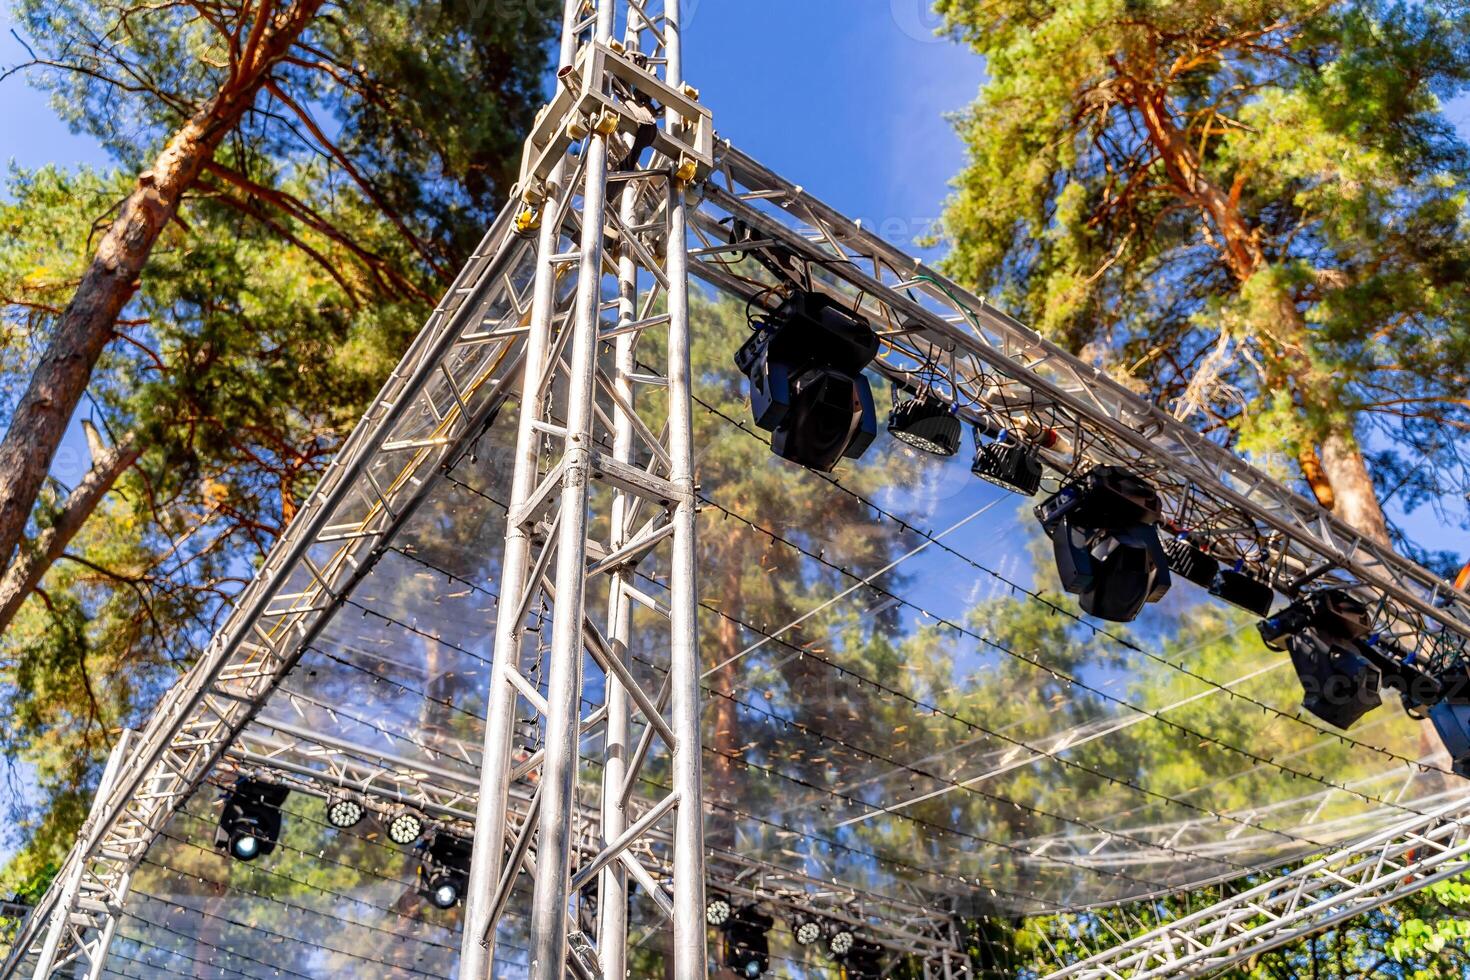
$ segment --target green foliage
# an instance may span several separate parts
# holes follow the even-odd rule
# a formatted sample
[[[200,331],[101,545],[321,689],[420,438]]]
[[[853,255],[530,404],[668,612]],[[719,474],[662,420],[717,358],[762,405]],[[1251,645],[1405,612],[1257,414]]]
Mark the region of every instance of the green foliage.
[[[115,728],[140,722],[163,689],[190,663],[354,424],[509,190],[516,148],[544,94],[547,40],[561,5],[549,0],[512,4],[382,2],[324,13],[276,70],[270,90],[224,144],[158,245],[88,391],[87,412],[112,439],[132,436],[144,450],[0,639],[5,758],[35,789],[9,795],[7,846],[25,845],[0,877],[0,890],[42,888],[70,844]],[[13,12],[38,58],[29,80],[50,89],[59,115],[103,145],[119,163],[113,172],[13,171],[0,215],[0,413],[13,406],[112,209],[175,129],[224,83],[223,32],[194,6],[18,1]],[[48,486],[31,525],[37,531],[52,522],[67,487]]]
[[[1379,495],[1396,493],[1409,509],[1464,489],[1463,443],[1470,348],[1470,228],[1466,208],[1470,156],[1440,107],[1470,81],[1469,13],[1461,3],[1216,0],[1203,4],[1094,0],[1061,4],[939,0],[948,31],[986,57],[989,80],[958,126],[970,153],[943,220],[949,271],[992,295],[1129,384],[1250,451],[1294,460],[1333,433],[1356,434],[1373,452],[1372,470]]]

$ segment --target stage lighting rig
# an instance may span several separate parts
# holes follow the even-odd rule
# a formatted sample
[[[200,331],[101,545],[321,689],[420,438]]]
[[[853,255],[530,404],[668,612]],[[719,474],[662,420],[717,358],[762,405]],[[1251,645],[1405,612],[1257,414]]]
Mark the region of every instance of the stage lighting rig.
[[[751,980],[762,977],[769,966],[769,945],[767,933],[774,925],[773,917],[763,912],[756,905],[745,905],[733,911],[720,928],[724,936],[724,964],[739,977]]]
[[[1365,641],[1372,629],[1371,617],[1364,603],[1341,590],[1329,589],[1307,595],[1257,626],[1263,640],[1272,649],[1288,651],[1304,691],[1302,708],[1337,728],[1348,729],[1366,713],[1381,704],[1382,671],[1375,664],[1375,652]]]
[[[419,867],[419,893],[437,908],[446,910],[454,907],[461,900],[468,883],[473,843],[467,839],[438,830],[427,840]]]
[[[772,434],[771,449],[782,457],[819,471],[829,472],[842,457],[859,458],[877,434],[876,414],[871,388],[862,371],[877,355],[878,339],[867,321],[823,294],[798,290],[785,300],[776,311],[755,321],[757,329],[736,354],[735,365],[748,377],[754,424]]]
[[[282,828],[281,808],[288,795],[287,787],[241,777],[224,800],[214,844],[239,861],[251,861],[258,857],[270,854],[276,847]]]
[[[953,406],[929,390],[900,400],[896,389],[895,404],[887,424],[888,431],[897,440],[924,452],[943,457],[953,456],[960,446],[963,428]]]
[[[971,469],[976,476],[1009,490],[1033,497],[1039,490],[1043,471],[1040,456],[1040,446],[1022,441],[1008,432],[1003,432],[994,441],[982,443],[977,429],[976,438],[976,450]]]
[[[1102,465],[1069,482],[1033,510],[1053,544],[1058,571],[1064,590],[1078,596],[1083,611],[1103,619],[1120,622],[1134,620],[1146,602],[1159,602],[1171,585],[1168,561],[1156,528],[1161,508],[1158,494],[1148,483],[1118,467]]]

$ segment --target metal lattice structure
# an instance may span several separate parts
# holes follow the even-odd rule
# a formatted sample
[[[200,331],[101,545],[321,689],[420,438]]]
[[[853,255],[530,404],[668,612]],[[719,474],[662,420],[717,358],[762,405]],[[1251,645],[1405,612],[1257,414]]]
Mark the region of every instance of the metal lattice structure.
[[[1254,887],[1208,908],[1190,914],[1050,974],[1054,978],[1140,978],[1211,973],[1255,955],[1327,929],[1466,870],[1469,851],[1464,803],[1458,802],[1355,843],[1270,882]]]
[[[437,943],[465,979],[503,975],[500,957],[523,953],[528,976],[623,977],[629,968],[631,892],[671,923],[670,963],[680,978],[707,974],[706,890],[858,928],[946,980],[964,973],[953,918],[985,892],[1019,910],[1060,909],[1156,893],[1182,855],[1203,862],[1197,882],[1269,866],[1284,846],[1294,855],[1337,850],[1289,875],[1063,970],[1057,976],[1146,976],[1215,970],[1464,870],[1466,795],[1454,785],[1418,791],[1419,756],[1385,755],[1406,766],[1343,785],[1312,768],[1222,743],[1248,766],[1310,777],[1318,786],[1309,796],[1217,812],[1172,793],[1118,780],[1075,754],[1138,723],[1198,734],[1175,716],[1201,697],[1237,698],[1235,680],[1165,704],[1141,705],[1074,674],[1065,678],[1114,712],[1041,737],[991,731],[959,718],[960,752],[980,768],[942,777],[804,722],[776,719],[793,738],[840,750],[879,774],[836,788],[791,780],[790,823],[709,790],[702,773],[702,709],[713,696],[698,646],[702,620],[720,612],[699,588],[698,510],[741,522],[820,567],[828,557],[696,484],[695,407],[717,416],[692,370],[691,275],[754,309],[774,307],[784,282],[801,279],[881,326],[884,348],[871,371],[897,383],[935,372],[963,418],[978,425],[1059,434],[1046,459],[1057,474],[1104,462],[1126,466],[1157,485],[1166,508],[1288,595],[1310,582],[1371,595],[1379,628],[1425,656],[1457,656],[1470,634],[1470,606],[1441,580],[1349,528],[1216,444],[726,143],[683,74],[677,1],[567,0],[557,90],[525,145],[520,200],[499,217],[199,662],[164,699],[144,730],[120,742],[77,846],[21,932],[2,976],[103,975],[140,866],[180,873],[183,862],[155,855],[202,792],[240,776],[279,783],[308,799],[352,789],[378,813],[409,804],[438,826],[475,836],[466,907],[456,943]],[[913,865],[855,835],[862,822],[895,819],[916,835],[933,821],[907,814],[962,795],[1022,809],[1024,803],[985,788],[1036,763],[1123,786],[1171,816],[1119,829],[1105,819],[1027,809],[1030,818],[1061,828],[999,841],[936,828]],[[402,658],[337,635],[350,608],[436,653],[450,640],[417,615],[398,614],[376,570],[415,563],[437,583],[411,588],[463,592],[489,659],[464,646],[484,715],[410,685]],[[407,735],[287,680],[329,660],[466,716],[483,731]],[[417,524],[453,495],[495,534],[499,562],[473,583],[412,541]],[[1021,867],[1007,892],[946,865],[973,842]],[[756,824],[780,843],[762,851],[706,840],[706,823],[717,818]],[[1037,899],[1024,874],[1050,868],[1106,883],[1086,895],[1066,883]],[[942,541],[948,531],[919,533],[905,557],[859,576],[822,606],[868,590],[891,565]],[[740,623],[762,645],[781,645],[787,629]],[[247,953],[217,948],[240,976],[256,976]],[[1055,677],[1059,668],[1012,649],[1006,655]],[[333,733],[320,722],[342,715],[364,734]],[[503,452],[489,468],[476,455],[497,437]],[[809,853],[789,860],[787,842],[806,835]],[[1286,722],[1337,737],[1264,702]],[[820,650],[792,645],[789,657],[820,659]],[[1335,815],[1330,800],[1373,806]],[[938,704],[904,694],[916,715]],[[1275,660],[1241,676],[1242,684],[1279,666]],[[595,890],[596,915],[576,913]]]

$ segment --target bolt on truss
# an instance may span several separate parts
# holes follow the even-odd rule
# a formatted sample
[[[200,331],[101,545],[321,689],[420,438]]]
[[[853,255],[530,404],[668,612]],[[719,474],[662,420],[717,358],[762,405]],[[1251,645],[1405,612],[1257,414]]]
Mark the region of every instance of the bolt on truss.
[[[1095,463],[1123,464],[1156,482],[1171,517],[1185,513],[1221,556],[1252,562],[1286,593],[1315,582],[1373,596],[1381,628],[1428,655],[1458,654],[1470,632],[1466,600],[1433,575],[1358,534],[1237,457],[714,136],[711,117],[683,81],[677,1],[567,0],[556,97],[540,116],[523,154],[522,211],[504,210],[197,664],[164,698],[146,728],[119,754],[77,845],[21,932],[1,977],[102,960],[136,868],[171,816],[221,761],[298,781],[369,787],[385,801],[412,802],[439,820],[476,823],[461,976],[491,976],[495,924],[521,869],[534,876],[533,953],[536,977],[624,973],[621,910],[630,877],[673,919],[678,976],[701,976],[705,963],[702,889],[708,879],[735,894],[802,907],[802,882],[789,870],[752,868],[701,843],[693,460],[690,430],[688,278],[691,274],[758,305],[772,302],[771,287],[799,275],[883,325],[885,349],[874,369],[893,380],[939,372],[967,420],[1059,435],[1047,459],[1061,473]],[[290,728],[288,720],[259,716],[262,706],[438,483],[513,397],[519,406],[511,508],[501,578],[486,740],[479,782]],[[1189,917],[1159,943],[1193,941],[1243,956],[1341,918],[1302,913],[1332,900],[1363,911],[1462,867],[1458,820],[1470,804],[1454,801],[1398,836],[1378,835],[1320,862],[1324,884],[1380,858],[1346,895],[1309,891],[1302,874],[1262,887],[1269,920]],[[944,928],[916,905],[891,917],[894,947],[938,955]],[[656,741],[672,756],[671,787],[659,800],[632,802],[631,788]],[[599,806],[577,802],[583,732],[603,726]],[[669,652],[669,683],[650,692],[626,658],[634,640]],[[524,639],[529,614],[551,609],[546,676],[534,684]],[[602,898],[595,936],[574,935],[567,912],[570,895],[596,882]],[[528,759],[513,754],[512,728],[527,713],[541,718],[545,747]],[[659,563],[671,586],[664,600],[638,589],[630,572],[637,562]],[[602,706],[580,714],[587,660],[604,681]],[[850,893],[827,883],[836,899],[820,911],[834,917]],[[1304,900],[1278,902],[1278,884]]]

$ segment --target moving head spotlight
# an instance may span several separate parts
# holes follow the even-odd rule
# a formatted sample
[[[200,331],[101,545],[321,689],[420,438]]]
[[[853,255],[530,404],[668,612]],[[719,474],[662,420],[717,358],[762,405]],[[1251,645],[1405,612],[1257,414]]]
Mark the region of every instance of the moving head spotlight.
[[[1276,615],[1257,624],[1260,635],[1269,648],[1288,651],[1304,691],[1302,708],[1337,728],[1348,729],[1364,715],[1381,704],[1382,677],[1373,652],[1365,641],[1371,629],[1371,618],[1365,604],[1343,591],[1331,588],[1301,598]]]
[[[455,906],[461,899],[467,886],[472,853],[472,841],[439,830],[426,843],[424,856],[419,867],[419,893],[436,907],[447,910]]]
[[[288,796],[289,788],[242,777],[224,800],[215,839],[215,847],[226,851],[237,860],[250,861],[273,852],[279,839],[282,827],[281,807]]]
[[[1470,704],[1444,701],[1429,708],[1428,716],[1452,761],[1453,772],[1465,778],[1470,778]]]
[[[821,472],[831,471],[842,457],[859,458],[878,432],[872,389],[862,372],[878,352],[878,338],[866,321],[822,294],[798,290],[762,321],[736,354],[735,364],[748,378],[755,425],[772,433],[771,449],[782,457]]]
[[[1145,602],[1158,602],[1171,586],[1168,561],[1156,527],[1162,505],[1155,490],[1145,481],[1116,466],[1097,466],[1070,483],[1035,508],[1034,513],[1053,542],[1058,571],[1064,590],[1078,596],[1083,611],[1103,619],[1124,623],[1135,619]]]
[[[724,963],[738,977],[754,980],[762,976],[769,967],[769,945],[767,933],[774,925],[774,919],[754,905],[746,905],[734,911],[721,927],[725,940]]]
[[[885,976],[884,965],[886,950],[881,946],[858,937],[842,962],[843,972],[847,980],[881,980]]]

